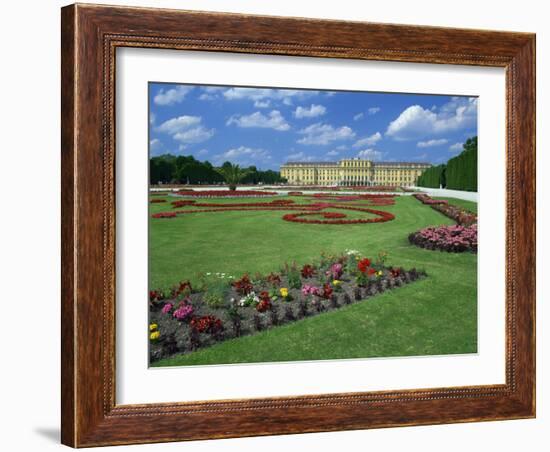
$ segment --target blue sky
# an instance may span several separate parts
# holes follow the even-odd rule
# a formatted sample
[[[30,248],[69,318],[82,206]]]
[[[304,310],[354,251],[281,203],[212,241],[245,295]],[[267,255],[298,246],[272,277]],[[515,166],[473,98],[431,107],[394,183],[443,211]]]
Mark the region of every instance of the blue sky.
[[[149,148],[151,156],[169,153],[176,155],[192,155],[199,160],[221,165],[226,160],[246,166],[254,165],[261,169],[279,169],[280,165],[288,161],[336,161],[343,158],[359,157],[379,161],[405,161],[443,163],[460,152],[466,139],[477,134],[477,98],[430,95],[335,91],[325,91],[149,83]]]

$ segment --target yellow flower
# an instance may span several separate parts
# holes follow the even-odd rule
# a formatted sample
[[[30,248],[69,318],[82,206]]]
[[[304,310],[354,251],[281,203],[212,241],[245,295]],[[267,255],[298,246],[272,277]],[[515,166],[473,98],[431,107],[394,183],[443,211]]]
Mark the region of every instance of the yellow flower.
[[[341,281],[339,280],[333,280],[332,283],[334,286],[338,286],[341,285]]]
[[[155,340],[159,339],[160,335],[160,331],[157,330],[157,331],[152,332],[150,335],[150,340],[154,341]]]
[[[281,296],[284,298],[286,298],[287,297],[289,293],[287,288],[281,288],[280,291]]]
[[[382,276],[383,274],[383,272],[382,271],[378,271],[376,274],[378,275],[376,276]]]
[[[158,325],[155,323],[153,323],[149,325],[149,330],[152,331],[156,331],[158,329]]]

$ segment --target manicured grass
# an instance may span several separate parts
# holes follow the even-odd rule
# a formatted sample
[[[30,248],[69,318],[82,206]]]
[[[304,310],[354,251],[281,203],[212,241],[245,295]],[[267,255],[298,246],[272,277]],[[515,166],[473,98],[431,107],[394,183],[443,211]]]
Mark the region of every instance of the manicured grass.
[[[469,201],[455,198],[447,197],[435,197],[432,199],[444,200],[448,201],[449,204],[452,204],[463,208],[477,214],[477,210],[478,206],[477,202]]]
[[[409,233],[430,225],[453,224],[451,220],[408,195],[396,198],[396,205],[373,208],[393,212],[397,219],[386,223],[351,225],[322,225],[290,223],[280,219],[285,212],[275,211],[200,213],[170,219],[150,220],[150,288],[168,287],[183,279],[197,280],[197,272],[223,272],[236,277],[246,272],[253,274],[276,271],[286,262],[308,263],[318,260],[321,251],[339,253],[347,249],[355,249],[373,258],[381,251],[388,252],[388,264],[426,270],[428,278],[338,310],[249,336],[223,342],[212,347],[159,362],[154,365],[176,365],[303,360],[460,353],[471,353],[477,351],[477,256],[469,253],[447,253],[422,249],[409,244],[407,237]],[[267,202],[266,198],[250,200],[209,200],[205,202]],[[151,204],[151,213],[171,209],[169,204]],[[294,198],[297,203],[305,202],[303,198]]]

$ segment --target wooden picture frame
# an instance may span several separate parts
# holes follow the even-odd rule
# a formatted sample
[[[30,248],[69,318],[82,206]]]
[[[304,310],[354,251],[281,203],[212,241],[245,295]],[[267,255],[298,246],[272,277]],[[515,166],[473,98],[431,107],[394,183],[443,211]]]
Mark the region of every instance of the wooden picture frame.
[[[75,447],[188,440],[492,420],[528,418],[535,417],[535,34],[443,28],[136,8],[83,5],[76,4],[62,8],[62,389],[62,443]],[[506,384],[499,385],[317,395],[311,396],[134,405],[115,404],[115,104],[115,50],[119,47],[134,47],[337,58],[502,67],[506,69],[506,259]]]

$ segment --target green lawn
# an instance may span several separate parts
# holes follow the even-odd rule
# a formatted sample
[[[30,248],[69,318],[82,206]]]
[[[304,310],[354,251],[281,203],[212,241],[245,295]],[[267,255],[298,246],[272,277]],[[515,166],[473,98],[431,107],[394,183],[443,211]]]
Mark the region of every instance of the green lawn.
[[[393,265],[427,270],[428,278],[347,307],[253,335],[227,341],[193,353],[155,363],[155,365],[175,365],[281,361],[461,353],[471,353],[477,351],[477,256],[469,253],[452,254],[418,248],[409,244],[407,238],[409,233],[429,225],[453,224],[451,220],[408,195],[396,198],[396,205],[374,208],[393,212],[397,219],[386,223],[351,225],[322,225],[291,223],[280,219],[285,212],[236,212],[202,213],[181,216],[174,219],[150,219],[150,288],[168,287],[183,279],[195,281],[198,272],[223,272],[236,276],[249,273],[277,271],[285,262],[307,263],[318,260],[321,251],[338,253],[348,249],[356,249],[373,258],[381,251],[388,251],[388,262]],[[169,204],[151,204],[151,213],[171,209]],[[205,202],[237,202],[233,200],[209,200]],[[266,202],[258,199],[241,202]],[[304,198],[293,198],[300,204]]]

